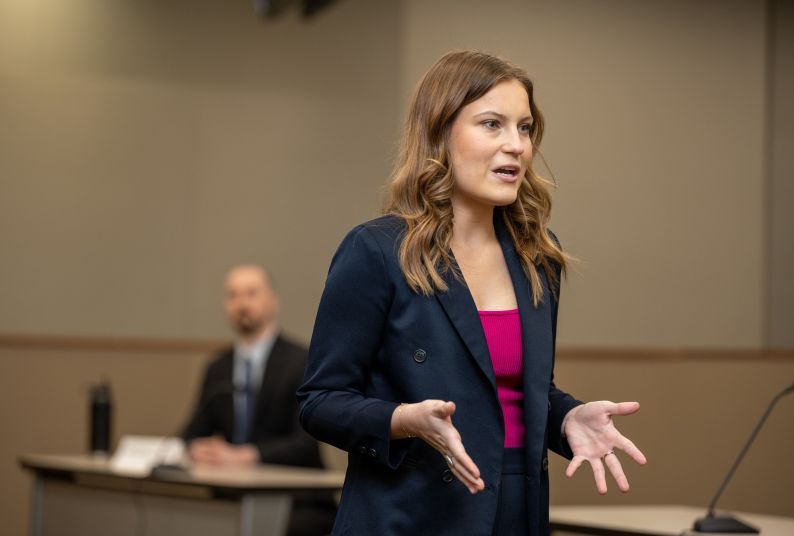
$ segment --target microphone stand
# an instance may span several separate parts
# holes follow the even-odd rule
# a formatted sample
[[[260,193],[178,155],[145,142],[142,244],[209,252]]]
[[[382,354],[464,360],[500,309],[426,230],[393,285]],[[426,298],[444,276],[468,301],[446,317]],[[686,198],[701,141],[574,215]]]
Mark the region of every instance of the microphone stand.
[[[716,504],[759,432],[777,402],[786,395],[794,391],[794,384],[791,384],[773,398],[733,465],[726,476],[708,507],[708,511],[706,516],[695,521],[693,528],[695,532],[708,533],[752,533],[756,534],[760,532],[757,528],[750,526],[729,515],[716,515],[714,509]]]

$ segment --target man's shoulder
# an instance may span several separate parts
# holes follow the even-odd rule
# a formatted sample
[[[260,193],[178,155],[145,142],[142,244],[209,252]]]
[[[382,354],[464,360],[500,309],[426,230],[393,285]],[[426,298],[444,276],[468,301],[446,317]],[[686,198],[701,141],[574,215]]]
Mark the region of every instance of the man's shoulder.
[[[294,354],[300,354],[305,355],[307,352],[307,346],[290,336],[279,332],[274,343],[272,352],[280,352]]]
[[[306,346],[292,338],[283,334],[279,334],[268,358],[266,367],[271,371],[275,371],[284,378],[291,377],[302,378],[307,358],[308,351]]]
[[[211,370],[217,370],[232,365],[234,354],[234,347],[230,344],[226,344],[211,354],[208,360],[207,368]]]

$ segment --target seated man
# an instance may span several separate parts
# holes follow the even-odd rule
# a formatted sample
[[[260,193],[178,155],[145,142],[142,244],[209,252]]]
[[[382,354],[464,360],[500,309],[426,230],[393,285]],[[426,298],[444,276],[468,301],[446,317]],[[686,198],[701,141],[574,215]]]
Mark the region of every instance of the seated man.
[[[300,427],[295,392],[302,381],[307,351],[280,335],[276,321],[279,303],[265,270],[259,266],[242,265],[230,269],[225,281],[225,313],[238,337],[234,346],[219,353],[206,368],[199,398],[192,416],[182,432],[191,458],[195,463],[250,465],[261,463],[316,467],[322,467],[318,443]],[[298,498],[294,501],[288,532],[289,536],[307,536],[330,533],[336,509],[332,497],[318,499]]]

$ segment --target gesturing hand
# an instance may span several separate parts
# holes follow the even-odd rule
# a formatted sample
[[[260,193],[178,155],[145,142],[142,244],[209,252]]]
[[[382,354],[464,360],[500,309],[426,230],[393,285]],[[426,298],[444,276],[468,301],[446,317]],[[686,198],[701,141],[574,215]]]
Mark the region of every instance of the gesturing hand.
[[[619,449],[625,452],[640,465],[646,464],[646,459],[642,452],[616,429],[612,421],[612,415],[629,415],[638,411],[640,406],[638,402],[628,402],[616,403],[608,401],[598,401],[584,404],[570,411],[565,420],[564,431],[574,455],[565,472],[569,479],[585,460],[591,465],[597,489],[600,494],[607,494],[604,464],[608,467],[619,489],[623,492],[629,491],[629,484],[614,449]]]
[[[403,404],[396,409],[392,417],[392,438],[413,437],[420,438],[439,452],[446,460],[451,471],[468,489],[473,494],[483,490],[484,483],[480,475],[480,471],[465,451],[460,434],[452,424],[451,417],[454,413],[456,408],[454,403],[440,400],[427,400],[414,404]]]

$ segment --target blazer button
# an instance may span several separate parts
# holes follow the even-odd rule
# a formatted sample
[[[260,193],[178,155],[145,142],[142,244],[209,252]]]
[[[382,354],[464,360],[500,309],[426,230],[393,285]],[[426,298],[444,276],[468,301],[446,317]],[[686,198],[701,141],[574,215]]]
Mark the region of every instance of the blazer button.
[[[425,362],[427,357],[427,353],[422,349],[416,349],[413,355],[413,359],[418,363],[421,363]]]
[[[454,479],[454,477],[450,469],[445,469],[442,474],[442,481],[447,484],[451,483]]]
[[[542,460],[542,469],[544,472],[548,470],[548,457],[544,457]]]
[[[376,458],[377,456],[377,452],[374,448],[370,448],[368,452],[369,456],[372,458]]]
[[[367,447],[362,445],[357,448],[358,453],[362,455],[366,455],[367,453]]]

